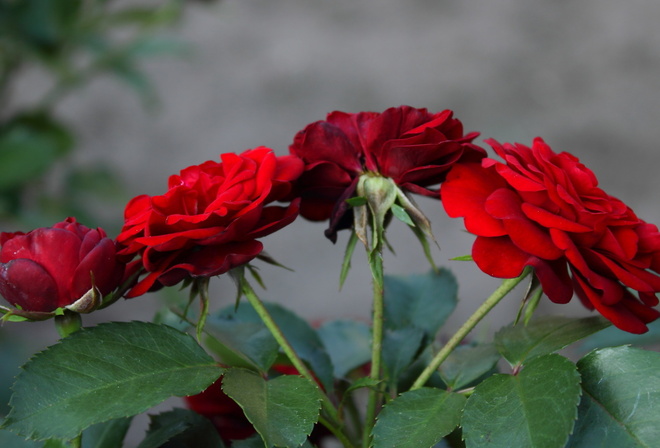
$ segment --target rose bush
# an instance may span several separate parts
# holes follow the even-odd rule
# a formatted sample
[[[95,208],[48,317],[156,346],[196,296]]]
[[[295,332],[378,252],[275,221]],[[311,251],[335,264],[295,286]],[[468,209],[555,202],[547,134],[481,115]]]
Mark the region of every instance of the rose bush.
[[[485,151],[471,142],[479,133],[464,134],[462,123],[453,117],[452,111],[448,110],[433,114],[424,109],[417,109],[407,106],[388,109],[381,113],[371,112],[349,113],[336,111],[328,114],[326,120],[310,124],[296,135],[289,151],[305,161],[305,170],[297,183],[297,194],[301,196],[301,216],[314,221],[330,220],[330,226],[326,235],[335,242],[337,231],[351,226],[352,222],[349,205],[344,201],[354,195],[360,175],[366,172],[372,172],[392,179],[402,189],[427,196],[437,196],[438,192],[430,188],[443,181],[449,168],[459,161],[477,161],[486,155]]]
[[[537,137],[530,148],[520,144],[500,144],[493,140],[487,141],[505,163],[488,158],[480,164],[467,164],[454,167],[441,188],[443,205],[451,217],[464,217],[466,229],[477,236],[471,252],[474,260],[483,271],[495,277],[512,278],[520,275],[525,266],[533,266],[545,294],[555,303],[567,303],[575,293],[587,308],[595,309],[621,329],[635,334],[647,331],[646,324],[658,318],[660,314],[654,307],[659,303],[655,293],[660,291],[660,236],[657,227],[640,220],[628,206],[600,189],[595,175],[575,157],[565,152],[557,154],[541,139]],[[636,297],[630,290],[638,291]]]
[[[10,303],[26,311],[47,313],[74,303],[95,286],[101,295],[106,295],[116,288],[122,280],[124,265],[117,260],[115,244],[101,228],[91,229],[79,223],[73,217],[47,228],[41,228],[25,233],[0,233],[0,294]]]
[[[299,200],[294,199],[287,207],[268,204],[285,198],[291,192],[291,183],[302,173],[302,161],[292,156],[276,157],[270,148],[260,147],[240,154],[222,153],[220,162],[210,161],[186,168],[169,179],[169,189],[165,194],[156,196],[141,195],[130,201],[125,208],[125,223],[117,240],[121,246],[120,255],[129,258],[140,255],[132,269],[143,269],[148,273],[128,292],[127,297],[134,297],[162,286],[171,286],[188,277],[206,277],[218,275],[252,260],[262,252],[263,246],[257,239],[288,225],[298,216]]]

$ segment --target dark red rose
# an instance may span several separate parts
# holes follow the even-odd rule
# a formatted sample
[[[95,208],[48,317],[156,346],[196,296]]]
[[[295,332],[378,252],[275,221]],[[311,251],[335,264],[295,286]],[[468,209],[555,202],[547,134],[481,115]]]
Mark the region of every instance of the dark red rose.
[[[555,303],[568,303],[575,292],[587,308],[595,309],[619,328],[632,333],[642,333],[648,330],[646,324],[660,317],[660,312],[652,307],[659,303],[655,293],[660,291],[660,235],[656,226],[644,222],[624,203],[601,190],[594,174],[575,157],[565,152],[556,155],[542,139],[536,138],[531,148],[518,144],[500,144],[493,140],[487,141],[506,163],[501,163],[492,159],[484,159],[481,164],[468,164],[454,167],[442,186],[442,200],[447,213],[453,217],[464,216],[467,230],[477,235],[472,251],[473,259],[483,271],[495,277],[512,278],[520,274],[525,266],[533,266],[545,293]]]
[[[71,305],[88,292],[94,284],[102,296],[106,295],[115,289],[122,280],[124,265],[117,260],[115,244],[102,229],[90,229],[76,222],[74,218],[67,219],[48,228],[39,228],[25,234],[20,232],[0,234],[0,294],[10,303],[26,311],[41,312],[51,312],[60,307]]]
[[[479,135],[473,132],[464,136],[462,122],[452,117],[452,111],[448,110],[434,114],[423,109],[402,106],[388,109],[382,113],[364,112],[354,114],[336,111],[329,114],[325,121],[319,121],[311,124],[297,134],[289,151],[305,161],[305,170],[297,183],[297,192],[301,197],[301,215],[308,219],[318,221],[330,219],[330,227],[325,234],[335,242],[337,230],[350,227],[352,220],[346,200],[354,194],[359,176],[367,172],[373,172],[393,179],[398,186],[407,191],[437,198],[439,192],[430,188],[443,181],[448,170],[459,161],[478,161],[487,154],[484,150],[470,142]]]
[[[229,153],[221,154],[221,162],[211,161],[189,167],[170,177],[168,192],[158,196],[138,196],[129,202],[125,210],[125,224],[117,240],[121,247],[120,255],[130,258],[137,254],[142,257],[139,263],[148,274],[129,291],[126,297],[135,297],[162,286],[171,286],[188,277],[207,277],[222,274],[235,267],[249,262],[262,252],[263,245],[257,239],[273,232],[291,223],[298,216],[299,200],[294,200],[286,207],[268,205],[275,201],[281,200],[290,194],[291,184],[302,172],[302,161],[292,156],[276,157],[270,148],[261,147],[239,154]]]

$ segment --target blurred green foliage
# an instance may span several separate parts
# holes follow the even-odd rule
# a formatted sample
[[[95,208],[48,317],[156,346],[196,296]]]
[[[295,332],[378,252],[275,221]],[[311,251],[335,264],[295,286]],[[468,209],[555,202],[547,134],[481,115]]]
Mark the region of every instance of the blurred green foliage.
[[[138,1],[88,0],[0,0],[0,223],[5,226],[28,228],[47,225],[71,215],[89,226],[103,225],[113,227],[118,225],[122,215],[103,216],[95,205],[102,201],[120,203],[126,200],[117,175],[108,166],[75,167],[70,162],[76,149],[75,123],[64,123],[57,115],[57,105],[63,98],[79,92],[90,82],[100,77],[113,77],[134,91],[148,110],[157,104],[157,97],[152,83],[141,67],[145,59],[155,56],[183,55],[189,50],[182,42],[164,34],[181,22],[187,2],[183,0]],[[24,99],[11,97],[19,78],[30,72],[37,72],[46,76],[42,92],[37,93],[37,99],[26,105]]]

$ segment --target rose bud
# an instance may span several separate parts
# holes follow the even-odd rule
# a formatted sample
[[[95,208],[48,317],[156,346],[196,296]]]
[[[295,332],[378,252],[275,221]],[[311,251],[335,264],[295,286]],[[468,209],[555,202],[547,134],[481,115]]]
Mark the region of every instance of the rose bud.
[[[25,234],[21,232],[0,234],[0,293],[8,302],[24,311],[49,313],[59,308],[68,306],[78,302],[77,310],[90,311],[99,304],[99,298],[113,291],[123,279],[124,265],[117,260],[115,244],[101,228],[91,229],[76,222],[75,218],[69,218],[48,228],[39,228]],[[90,306],[90,296],[93,300],[95,306]]]

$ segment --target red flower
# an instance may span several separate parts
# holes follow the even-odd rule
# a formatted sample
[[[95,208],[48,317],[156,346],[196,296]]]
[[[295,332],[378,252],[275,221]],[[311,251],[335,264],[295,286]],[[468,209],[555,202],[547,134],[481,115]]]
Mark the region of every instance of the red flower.
[[[67,219],[48,228],[39,228],[25,234],[21,232],[0,234],[0,293],[8,302],[27,311],[47,313],[76,302],[94,286],[105,296],[118,286],[122,279],[124,265],[117,260],[115,244],[102,229],[90,229],[76,222],[74,218]]]
[[[501,145],[493,140],[487,141],[506,163],[485,159],[479,164],[458,165],[451,171],[442,187],[442,200],[447,213],[453,217],[464,216],[467,230],[477,235],[472,251],[473,259],[483,271],[495,277],[510,278],[518,276],[526,265],[533,266],[545,293],[555,303],[568,303],[575,292],[587,308],[597,310],[618,327],[633,334],[647,331],[646,324],[658,318],[660,314],[654,307],[659,303],[655,293],[660,291],[660,237],[657,227],[641,220],[624,203],[601,190],[593,173],[568,153],[555,154],[542,139],[536,138],[531,148],[518,144]]]
[[[207,277],[222,274],[235,267],[247,263],[259,255],[263,247],[257,239],[288,225],[297,217],[299,200],[294,200],[286,207],[268,205],[274,201],[281,200],[290,193],[292,183],[302,172],[302,163],[298,158],[290,156],[276,157],[270,148],[261,147],[239,154],[227,153],[221,155],[221,162],[210,161],[189,167],[169,178],[169,190],[161,196],[138,196],[129,202],[125,211],[125,224],[117,240],[122,247],[120,254],[131,258],[138,253],[141,257],[140,264],[149,273],[128,292],[127,297],[139,296],[151,289],[173,285],[188,277]]]
[[[325,120],[312,123],[297,134],[289,151],[305,161],[305,170],[297,184],[301,199],[301,215],[307,219],[321,221],[330,218],[330,226],[326,234],[331,240],[336,241],[336,231],[351,226],[352,220],[346,200],[354,194],[359,176],[364,173],[370,171],[393,179],[400,188],[422,195],[437,197],[438,192],[429,188],[443,181],[448,170],[458,161],[477,161],[486,155],[484,150],[471,143],[478,133],[463,134],[463,127],[460,121],[452,117],[452,111],[447,110],[434,114],[422,109],[402,106],[388,109],[382,113],[364,112],[353,114],[338,111],[330,113]]]

